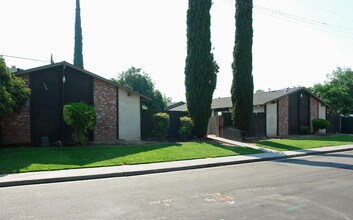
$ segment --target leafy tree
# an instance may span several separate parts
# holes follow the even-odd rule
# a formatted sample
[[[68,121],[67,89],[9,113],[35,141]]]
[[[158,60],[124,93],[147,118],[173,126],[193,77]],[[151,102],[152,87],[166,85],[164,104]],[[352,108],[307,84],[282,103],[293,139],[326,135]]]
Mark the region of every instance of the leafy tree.
[[[349,68],[342,68],[338,67],[338,68],[331,73],[332,74],[327,75],[327,82],[323,84],[315,84],[310,90],[317,96],[323,100],[329,105],[333,108],[333,112],[345,115],[349,114],[353,114],[353,71]]]
[[[12,75],[7,67],[4,59],[0,55],[0,125],[1,123],[1,116],[14,112],[18,112],[21,108],[28,100],[30,96],[30,88],[26,87],[25,83],[22,78],[16,77]],[[1,125],[0,127],[0,143],[1,141]]]
[[[80,1],[78,0],[76,0],[76,8],[75,27],[75,37],[74,56],[74,66],[78,67],[83,69],[83,53],[82,32],[81,24],[80,7]]]
[[[131,89],[144,95],[152,98],[154,94],[153,95],[154,88],[154,84],[152,80],[147,73],[146,73],[140,68],[130,67],[127,71],[123,71],[118,75],[117,79],[112,79],[113,81],[114,82],[121,86]]]
[[[213,54],[211,52],[211,43],[210,39],[211,35],[210,28],[211,23],[210,12],[212,1],[210,0],[189,0],[187,15],[187,53],[185,71],[185,82],[187,106],[189,113],[194,123],[194,129],[195,135],[199,138],[204,137],[207,131],[208,120],[211,114],[211,106],[212,98],[216,85],[218,66],[214,60]]]
[[[154,83],[148,74],[144,72],[141,68],[130,67],[127,71],[123,71],[118,75],[117,79],[112,79],[112,81],[119,85],[137,92],[141,94],[151,98],[151,101],[145,101],[143,104],[147,109],[152,110],[163,110],[167,105],[166,101],[167,101],[159,90],[155,90]]]
[[[159,90],[155,90],[153,95],[153,99],[150,102],[150,106],[152,110],[161,110],[165,109],[166,105],[166,103],[164,101],[163,96]]]
[[[166,106],[170,103],[172,103],[172,101],[171,97],[167,97],[164,93],[163,95],[163,101],[166,105]]]
[[[233,61],[232,65],[233,73],[233,81],[231,90],[233,107],[232,116],[233,123],[235,128],[244,131],[249,131],[252,116],[253,102],[253,92],[252,59],[253,30],[252,25],[252,16],[253,0],[236,0],[235,7],[236,5],[236,13],[235,15],[236,23],[235,44],[233,54]]]
[[[8,69],[4,60],[1,56],[0,59],[0,117],[3,115],[19,111],[22,106],[27,102],[30,96],[30,88],[26,87],[25,83],[22,78],[16,77],[10,73],[9,69]]]
[[[76,144],[79,145],[84,145],[87,143],[88,137],[87,139],[87,134],[88,130],[93,130],[96,124],[96,111],[94,107],[90,106],[83,102],[77,102],[79,103],[74,103],[65,105],[63,109],[63,114],[64,120],[68,125],[73,127],[74,129],[73,138]]]

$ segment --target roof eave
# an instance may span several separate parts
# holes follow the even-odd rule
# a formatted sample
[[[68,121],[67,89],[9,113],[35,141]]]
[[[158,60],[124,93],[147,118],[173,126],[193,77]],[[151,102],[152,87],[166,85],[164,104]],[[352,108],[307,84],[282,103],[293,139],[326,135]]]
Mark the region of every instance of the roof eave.
[[[22,70],[14,74],[17,76],[18,76],[33,72],[49,68],[61,66],[69,66],[69,67],[74,69],[85,73],[93,77],[109,84],[113,85],[117,87],[125,90],[131,93],[139,96],[144,99],[149,101],[152,100],[151,98],[143,95],[139,93],[129,89],[122,86],[118,85],[112,81],[100,76],[95,74],[91,72],[77,67],[65,61],[61,61],[63,62],[60,62],[43,66],[30,69],[26,70]]]

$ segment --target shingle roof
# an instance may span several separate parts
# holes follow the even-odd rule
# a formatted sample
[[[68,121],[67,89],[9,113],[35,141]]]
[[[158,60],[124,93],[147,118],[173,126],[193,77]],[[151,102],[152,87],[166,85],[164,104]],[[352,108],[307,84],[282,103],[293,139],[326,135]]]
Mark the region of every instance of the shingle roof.
[[[167,107],[166,106],[165,110],[174,109],[177,107],[185,104],[185,102],[181,101],[177,102],[169,103]]]
[[[223,97],[225,98],[221,98],[213,99],[211,105],[211,109],[222,108],[228,108],[232,107],[232,104],[231,97]]]
[[[302,87],[297,87],[299,88],[291,88],[266,92],[256,93],[254,93],[253,98],[253,105],[255,106],[259,105],[263,105],[270,102],[278,99],[283,96],[288,95],[297,91],[304,89],[306,89]],[[232,105],[231,97],[224,97],[226,98],[221,98],[213,99],[212,102],[211,109],[225,108],[229,108],[233,106]]]
[[[274,101],[282,97],[283,96],[296,92],[300,90],[305,89],[304,87],[298,87],[296,88],[291,88],[279,90],[276,90],[267,92],[255,93],[253,97],[253,104],[254,106],[261,105]],[[222,98],[217,98],[212,100],[211,109],[227,108],[231,108],[232,104],[231,97],[226,97]],[[174,108],[173,108],[169,110],[176,111],[185,111],[187,110],[187,106],[188,105],[184,104]]]
[[[169,109],[169,111],[187,111],[187,107],[186,103],[183,104],[174,108]]]
[[[302,87],[298,87],[296,88],[291,88],[279,90],[272,91],[266,92],[256,93],[254,94],[253,105],[263,105],[267,103],[278,99],[282,97],[298,91],[306,88]]]

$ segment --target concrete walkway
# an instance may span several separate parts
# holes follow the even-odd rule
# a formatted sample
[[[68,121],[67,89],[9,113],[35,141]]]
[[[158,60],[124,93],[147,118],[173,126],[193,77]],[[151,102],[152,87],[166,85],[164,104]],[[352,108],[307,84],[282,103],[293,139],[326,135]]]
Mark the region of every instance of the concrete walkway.
[[[135,165],[116,166],[112,167],[90,168],[55,171],[37,172],[32,172],[16,174],[0,174],[0,187],[19,186],[24,185],[50,183],[93,179],[142,175],[147,174],[168,172],[195,169],[221,166],[255,162],[282,159],[308,155],[319,154],[343,151],[349,151],[353,150],[353,145],[344,145],[346,146],[327,147],[305,150],[278,152],[265,150],[267,152],[256,154],[235,156],[214,158],[200,159],[181,161]],[[250,147],[250,145],[239,142],[235,142],[230,140],[226,140],[226,143],[242,146]],[[251,145],[252,148],[260,149],[257,146]]]
[[[215,135],[210,134],[212,135],[207,135],[207,138],[217,141],[229,144],[236,146],[240,146],[247,147],[263,151],[264,152],[276,153],[280,153],[280,151],[278,151],[261,147],[259,147],[254,144],[241,142],[224,138],[215,136]]]

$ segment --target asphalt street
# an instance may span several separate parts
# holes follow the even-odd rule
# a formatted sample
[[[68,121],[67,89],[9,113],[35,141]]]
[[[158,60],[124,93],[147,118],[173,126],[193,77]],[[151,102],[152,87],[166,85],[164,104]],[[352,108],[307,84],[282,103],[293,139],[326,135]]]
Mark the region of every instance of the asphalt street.
[[[262,162],[195,170],[127,177],[47,184],[0,188],[0,219],[218,219],[334,219],[353,219],[353,151],[333,153],[282,160]]]

